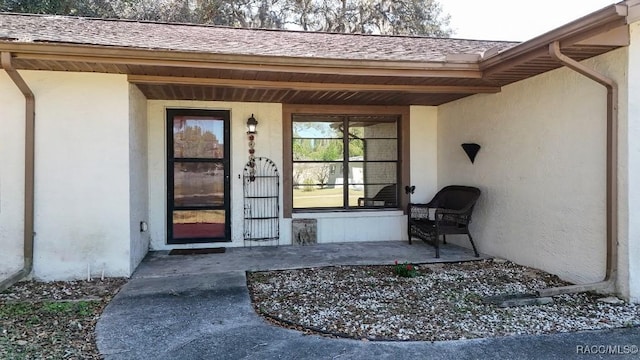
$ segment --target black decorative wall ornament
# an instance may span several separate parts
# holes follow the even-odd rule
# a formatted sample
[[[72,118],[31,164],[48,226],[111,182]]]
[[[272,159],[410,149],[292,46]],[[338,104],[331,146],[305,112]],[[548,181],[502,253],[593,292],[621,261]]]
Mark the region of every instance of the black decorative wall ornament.
[[[405,193],[408,194],[413,194],[415,190],[416,187],[414,186],[405,186]]]
[[[463,149],[469,158],[472,164],[473,163],[477,154],[481,147],[479,144],[473,143],[463,143],[461,145]]]

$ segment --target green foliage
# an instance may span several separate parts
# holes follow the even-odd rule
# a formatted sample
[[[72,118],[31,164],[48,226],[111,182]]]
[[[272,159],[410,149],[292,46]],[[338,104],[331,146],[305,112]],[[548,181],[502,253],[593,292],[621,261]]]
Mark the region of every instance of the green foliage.
[[[295,139],[293,142],[293,159],[296,160],[331,161],[338,161],[342,160],[343,154],[343,145],[341,140],[337,139]]]
[[[23,302],[2,304],[0,307],[0,317],[13,318],[29,318],[37,321],[39,318],[38,314],[47,314],[52,315],[64,313],[71,314],[76,314],[82,316],[86,316],[90,315],[95,307],[100,304],[97,302],[82,301],[74,302],[63,301],[57,302],[46,301],[31,303]]]
[[[349,143],[349,157],[353,158],[354,157],[360,157],[364,156],[364,141],[360,140],[351,140]]]
[[[26,302],[10,303],[0,302],[0,359],[78,359],[97,358],[89,356],[94,345],[88,344],[84,332],[80,329],[85,329],[94,322],[102,306],[101,301],[46,301]]]
[[[203,23],[237,27],[282,29],[286,28],[330,32],[405,35],[449,36],[452,32],[449,26],[449,16],[442,13],[442,8],[437,0],[0,0],[0,11],[97,17],[173,22]]]
[[[329,161],[334,161],[342,159],[343,151],[343,147],[342,143],[334,141],[328,141],[324,143],[319,152],[316,156],[318,160]]]
[[[0,11],[8,11],[24,13],[60,14],[72,14],[76,12],[75,5],[75,1],[71,0],[43,0],[45,1],[38,0],[5,0],[0,3]]]
[[[464,300],[470,303],[474,303],[478,304],[482,303],[482,297],[476,293],[470,292],[464,296]]]
[[[0,307],[0,317],[14,317],[23,316],[30,313],[33,305],[26,303],[11,303],[9,304],[5,304]]]
[[[42,310],[49,313],[53,314],[60,313],[75,313],[81,316],[88,316],[92,311],[92,306],[95,304],[85,301],[80,301],[76,302],[47,302],[42,305]]]
[[[400,265],[396,259],[394,267],[394,273],[399,276],[404,277],[412,278],[417,276],[418,274],[417,270],[415,266],[407,262],[405,262],[401,264]]]
[[[48,14],[93,17],[105,17],[114,18],[119,16],[117,10],[113,5],[120,3],[126,3],[131,1],[88,0],[0,0],[0,11],[23,13]]]

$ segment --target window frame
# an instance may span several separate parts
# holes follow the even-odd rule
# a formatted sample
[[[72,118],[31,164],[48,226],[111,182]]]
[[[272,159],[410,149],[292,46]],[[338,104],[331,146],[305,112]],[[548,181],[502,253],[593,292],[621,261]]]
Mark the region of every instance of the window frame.
[[[404,190],[404,186],[410,183],[409,173],[410,175],[409,138],[410,108],[406,106],[337,106],[315,105],[295,105],[283,104],[283,111],[283,190],[283,212],[285,218],[292,218],[292,213],[320,212],[324,213],[329,212],[379,211],[400,210],[406,211],[408,196]],[[293,115],[324,115],[347,116],[368,116],[375,115],[398,116],[398,124],[397,143],[398,149],[397,170],[398,208],[349,208],[344,207],[336,208],[320,208],[294,209],[293,204],[293,119]]]

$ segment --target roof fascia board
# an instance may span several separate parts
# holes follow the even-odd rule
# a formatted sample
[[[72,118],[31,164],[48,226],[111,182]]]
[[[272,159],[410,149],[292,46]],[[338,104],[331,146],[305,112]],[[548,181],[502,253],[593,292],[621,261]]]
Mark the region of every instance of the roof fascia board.
[[[449,63],[470,63],[477,64],[480,60],[482,55],[478,54],[455,54],[451,53],[453,54],[447,54],[446,57],[446,62]]]
[[[79,45],[40,43],[19,43],[8,41],[0,41],[0,51],[12,51],[16,59],[64,61],[75,61],[134,65],[202,68],[278,72],[301,72],[305,73],[373,76],[428,77],[481,78],[482,76],[477,63],[463,63],[400,61],[353,60],[264,56],[216,54],[123,48],[88,45]]]
[[[623,4],[616,4],[604,8],[591,14],[576,20],[556,29],[541,35],[482,61],[480,65],[481,70],[487,69],[509,60],[515,59],[529,52],[537,50],[542,47],[546,50],[549,44],[555,41],[561,41],[569,39],[575,43],[584,39],[596,35],[590,32],[592,29],[601,29],[598,31],[604,31],[603,27],[610,31],[610,27],[615,27],[625,24],[627,13],[627,6]],[[572,43],[564,42],[565,47]]]
[[[531,50],[529,52],[521,54],[516,58],[509,59],[497,64],[494,66],[485,70],[483,73],[485,78],[490,77],[494,74],[513,68],[515,64],[525,63],[529,61],[537,59],[543,57],[548,56],[548,49],[544,47],[539,48]]]
[[[141,75],[128,75],[128,81],[135,84],[162,85],[214,86],[260,89],[269,89],[301,91],[346,91],[369,92],[399,92],[408,93],[437,94],[464,94],[487,93],[496,93],[500,92],[501,88],[496,86],[458,86],[428,85],[406,85],[384,84],[358,84],[336,83],[321,83],[278,81],[244,80],[234,79],[205,78],[187,77],[155,76]]]
[[[637,21],[640,21],[640,0],[636,0],[632,1],[627,1],[628,11],[627,20],[627,24],[630,24]]]
[[[561,41],[560,44],[561,48],[565,48],[574,45],[601,46],[628,46],[630,42],[630,37],[628,27],[625,23],[619,26],[616,22],[604,27],[595,29],[576,38],[571,38]]]

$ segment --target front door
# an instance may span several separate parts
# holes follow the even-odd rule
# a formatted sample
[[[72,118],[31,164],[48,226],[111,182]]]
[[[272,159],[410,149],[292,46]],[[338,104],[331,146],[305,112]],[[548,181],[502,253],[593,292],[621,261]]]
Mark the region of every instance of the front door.
[[[202,110],[167,109],[167,243],[172,244],[198,243],[230,241],[229,198],[230,191],[229,176],[229,111]]]

